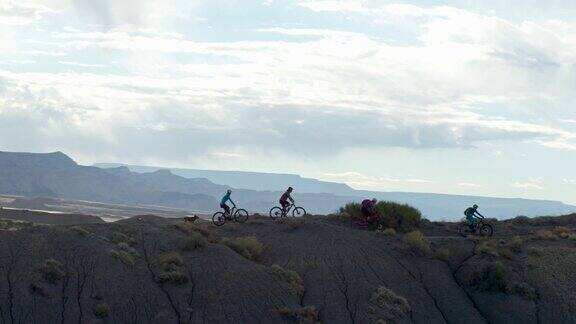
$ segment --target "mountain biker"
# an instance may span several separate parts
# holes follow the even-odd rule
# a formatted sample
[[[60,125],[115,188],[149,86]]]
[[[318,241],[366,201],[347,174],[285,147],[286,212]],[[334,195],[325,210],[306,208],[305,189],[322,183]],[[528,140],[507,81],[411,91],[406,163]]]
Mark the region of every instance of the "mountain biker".
[[[360,225],[367,225],[371,223],[375,220],[376,220],[377,214],[376,205],[377,201],[374,197],[373,199],[366,199],[362,201],[361,206],[361,212],[363,217],[364,218],[359,221]]]
[[[232,190],[230,189],[228,189],[226,193],[221,200],[220,207],[224,209],[225,210],[225,214],[228,215],[230,214],[230,207],[226,204],[228,200],[229,201],[230,201],[234,207],[236,207],[235,203],[232,200],[230,196],[231,196]]]
[[[471,207],[467,208],[464,212],[465,215],[469,225],[470,229],[474,229],[478,220],[479,219],[485,217],[477,211],[479,207],[476,203]]]
[[[291,196],[293,189],[292,187],[288,187],[288,189],[284,192],[279,201],[279,202],[281,205],[284,213],[286,212],[286,208],[292,204],[294,204],[294,200]]]

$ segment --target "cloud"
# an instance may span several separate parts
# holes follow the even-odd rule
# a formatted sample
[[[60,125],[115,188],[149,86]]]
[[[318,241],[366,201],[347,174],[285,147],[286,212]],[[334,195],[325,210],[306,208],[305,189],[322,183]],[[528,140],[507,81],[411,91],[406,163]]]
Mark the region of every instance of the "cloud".
[[[410,5],[381,5],[368,1],[306,1],[300,5],[313,10],[403,18],[422,28],[417,41],[409,45],[400,45],[368,32],[266,25],[249,30],[259,36],[266,35],[266,40],[254,40],[247,36],[232,40],[198,41],[174,28],[169,13],[195,11],[201,2],[181,7],[182,1],[155,2],[151,1],[84,1],[73,4],[80,18],[89,15],[103,27],[58,28],[42,39],[42,48],[26,48],[27,55],[82,57],[82,62],[67,60],[55,61],[68,67],[50,65],[54,73],[29,73],[1,72],[5,89],[3,118],[17,120],[34,131],[21,137],[23,147],[36,147],[32,137],[44,138],[50,145],[77,150],[89,150],[77,144],[77,138],[103,146],[97,150],[116,154],[153,155],[176,159],[199,153],[217,154],[223,151],[278,151],[316,157],[333,155],[352,148],[401,147],[416,149],[447,148],[470,149],[483,143],[497,141],[528,142],[564,150],[576,149],[575,135],[551,121],[530,118],[531,109],[568,111],[573,93],[575,47],[576,31],[558,24],[515,23],[499,18],[450,7],[421,7]],[[505,106],[517,113],[509,115],[493,110],[494,106]],[[70,72],[70,66],[88,68],[91,73]],[[543,101],[549,104],[534,108],[525,105],[533,101]],[[419,179],[389,179],[379,181],[426,182]],[[43,117],[50,121],[45,125],[37,124]],[[111,69],[122,66],[122,73]],[[150,151],[150,144],[160,149]],[[104,65],[99,62],[118,62]]]
[[[456,184],[461,187],[470,188],[478,188],[482,186],[474,183],[461,182],[461,183]]]
[[[393,185],[404,184],[430,184],[434,182],[425,179],[411,178],[396,178],[384,176],[367,175],[365,174],[353,171],[348,172],[336,173],[322,173],[320,177],[332,181],[343,182],[353,187],[360,188],[389,188]]]
[[[44,16],[51,13],[55,13],[56,12],[49,7],[24,0],[0,0],[0,25],[11,25],[15,26],[26,25],[39,21]]]
[[[72,66],[79,67],[96,68],[100,68],[105,66],[106,65],[98,64],[90,64],[77,62],[65,61],[58,61],[59,64],[67,65]]]
[[[527,181],[522,181],[516,182],[511,184],[512,187],[525,190],[542,190],[546,189],[541,185],[542,180],[540,179],[529,178]]]

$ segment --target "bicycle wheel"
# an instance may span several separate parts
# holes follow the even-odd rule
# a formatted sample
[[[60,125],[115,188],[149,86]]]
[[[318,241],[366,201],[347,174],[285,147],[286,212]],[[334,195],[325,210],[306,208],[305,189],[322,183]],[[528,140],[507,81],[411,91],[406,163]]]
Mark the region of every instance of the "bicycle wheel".
[[[212,219],[213,223],[217,226],[221,226],[225,224],[226,220],[225,214],[222,212],[216,212],[215,214],[214,212]]]
[[[292,212],[292,216],[295,217],[301,217],[306,215],[306,212],[304,208],[300,207],[296,207]]]
[[[236,222],[243,223],[247,221],[249,216],[248,212],[244,209],[238,209],[234,214],[234,218]]]
[[[482,224],[479,231],[481,236],[490,237],[492,237],[493,233],[493,227],[489,224]]]
[[[274,219],[280,217],[282,217],[282,208],[278,207],[273,207],[270,211],[269,216]]]
[[[463,237],[467,237],[468,235],[472,234],[472,230],[471,232],[469,225],[466,223],[462,223],[461,225],[460,223],[458,230],[459,234]]]

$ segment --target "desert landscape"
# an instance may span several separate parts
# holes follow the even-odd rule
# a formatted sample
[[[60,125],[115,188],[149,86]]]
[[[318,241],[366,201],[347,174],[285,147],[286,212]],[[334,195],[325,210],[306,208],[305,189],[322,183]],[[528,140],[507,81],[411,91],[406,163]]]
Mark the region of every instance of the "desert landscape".
[[[433,222],[423,220],[403,222],[399,214],[397,230],[370,231],[354,228],[351,215],[342,212],[331,215],[276,219],[255,215],[243,224],[230,223],[220,228],[206,221],[186,222],[182,219],[143,215],[106,224],[97,218],[71,216],[78,224],[46,221],[42,224],[2,219],[0,235],[0,277],[0,315],[3,323],[202,323],[291,323],[568,323],[576,320],[573,266],[576,261],[576,216],[530,218],[520,217],[504,221],[491,220],[496,232],[492,238],[458,236],[457,223]]]

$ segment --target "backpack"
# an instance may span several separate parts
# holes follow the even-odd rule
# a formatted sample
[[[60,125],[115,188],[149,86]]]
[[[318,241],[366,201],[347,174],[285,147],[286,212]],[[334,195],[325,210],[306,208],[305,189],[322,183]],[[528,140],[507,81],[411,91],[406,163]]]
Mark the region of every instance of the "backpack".
[[[473,208],[470,207],[468,208],[464,211],[464,215],[467,217],[468,217],[473,214]]]

